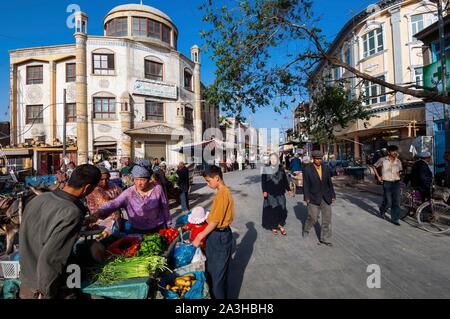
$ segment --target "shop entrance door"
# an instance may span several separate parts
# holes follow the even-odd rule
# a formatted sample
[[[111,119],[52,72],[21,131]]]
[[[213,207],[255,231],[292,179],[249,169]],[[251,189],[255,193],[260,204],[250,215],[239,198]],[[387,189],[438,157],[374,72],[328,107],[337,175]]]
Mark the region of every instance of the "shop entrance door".
[[[164,142],[145,142],[145,158],[147,159],[151,159],[156,158],[161,159],[161,157],[167,159],[166,152],[166,143]]]

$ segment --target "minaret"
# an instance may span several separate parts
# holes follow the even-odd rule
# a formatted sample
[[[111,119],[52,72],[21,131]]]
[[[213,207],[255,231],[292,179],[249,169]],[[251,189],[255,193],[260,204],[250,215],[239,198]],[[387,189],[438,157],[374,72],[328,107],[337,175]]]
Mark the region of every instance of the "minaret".
[[[82,12],[75,12],[75,23],[76,56],[76,105],[77,129],[78,165],[84,164],[88,162],[88,115],[87,92],[87,53],[86,49],[87,35],[87,28],[88,18],[86,14]]]
[[[201,93],[200,70],[200,50],[198,46],[194,45],[191,49],[191,60],[195,63],[193,79],[195,98],[194,121],[194,142],[198,143],[202,141],[203,130],[202,125],[202,108]]]

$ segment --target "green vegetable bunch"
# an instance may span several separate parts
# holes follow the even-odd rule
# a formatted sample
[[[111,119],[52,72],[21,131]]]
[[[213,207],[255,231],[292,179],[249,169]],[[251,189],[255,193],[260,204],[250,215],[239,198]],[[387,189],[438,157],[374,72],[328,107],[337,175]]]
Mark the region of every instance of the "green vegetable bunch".
[[[105,265],[100,273],[97,277],[98,282],[102,284],[110,284],[134,278],[143,278],[148,277],[158,272],[171,271],[167,266],[167,261],[164,257],[156,256],[147,256],[145,257],[138,257],[128,258],[120,257]]]
[[[161,256],[167,250],[168,246],[165,237],[157,233],[156,233],[152,235],[145,236],[143,241],[141,243],[139,252],[138,252],[137,256]]]
[[[172,174],[167,178],[172,184],[176,184],[178,182],[179,178],[177,174]]]

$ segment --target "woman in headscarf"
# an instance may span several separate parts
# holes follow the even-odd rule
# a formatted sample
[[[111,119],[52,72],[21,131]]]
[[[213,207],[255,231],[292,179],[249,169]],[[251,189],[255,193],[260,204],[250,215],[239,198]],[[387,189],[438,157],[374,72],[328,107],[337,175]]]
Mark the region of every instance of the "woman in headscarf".
[[[131,225],[130,233],[135,233],[146,234],[156,232],[171,225],[172,221],[169,211],[167,199],[161,186],[151,182],[151,178],[153,173],[149,167],[148,161],[138,161],[132,170],[134,185],[126,190],[117,198],[102,206],[94,216],[101,218],[108,216],[119,208],[124,208],[127,212],[129,222]]]
[[[91,194],[86,197],[87,205],[91,214],[95,214],[103,205],[112,200],[118,197],[122,192],[119,186],[110,183],[110,174],[109,170],[104,167],[100,167],[101,177],[100,183],[98,185]],[[108,217],[104,220],[100,220],[96,223],[106,227],[106,232],[112,233],[113,222],[116,221],[116,227],[120,230],[120,216],[121,218],[120,210],[116,210],[112,215]]]
[[[285,192],[288,191],[291,198],[293,195],[290,188],[286,173],[279,161],[278,155],[274,153],[270,155],[270,161],[268,165],[262,168],[262,188],[264,200],[263,211],[262,225],[265,229],[272,230],[273,234],[277,235],[279,230],[282,235],[287,235],[286,231],[284,227],[286,223],[287,213]]]

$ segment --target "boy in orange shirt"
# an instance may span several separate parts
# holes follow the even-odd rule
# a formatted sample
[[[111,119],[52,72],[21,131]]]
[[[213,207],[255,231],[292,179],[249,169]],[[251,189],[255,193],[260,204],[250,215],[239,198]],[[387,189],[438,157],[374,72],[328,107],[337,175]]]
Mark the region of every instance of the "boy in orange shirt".
[[[223,177],[221,169],[216,166],[210,166],[208,170],[202,174],[210,188],[217,191],[207,221],[208,225],[205,230],[198,234],[192,243],[195,247],[199,247],[203,239],[206,238],[206,255],[207,259],[206,266],[206,271],[210,281],[211,292],[214,299],[227,299],[227,291],[228,271],[231,258],[232,248],[232,232],[230,226],[234,218],[234,203],[230,191],[223,181]]]

